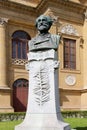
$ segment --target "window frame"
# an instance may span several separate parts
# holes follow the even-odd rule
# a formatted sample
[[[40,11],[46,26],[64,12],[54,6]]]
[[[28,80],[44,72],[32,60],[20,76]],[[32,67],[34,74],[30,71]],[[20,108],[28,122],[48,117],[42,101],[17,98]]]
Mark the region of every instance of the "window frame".
[[[11,57],[12,57],[12,59],[27,60],[27,53],[28,53],[28,42],[31,39],[28,33],[22,30],[18,30],[16,31],[12,34],[12,40],[11,40],[12,47],[11,48],[12,48],[12,53],[11,53],[12,54]],[[23,32],[26,33],[26,39],[20,37],[15,37],[15,33],[18,32],[20,33],[20,32]],[[20,50],[18,51],[18,45],[22,46],[20,47]],[[25,44],[24,46],[26,47],[23,47],[23,44]],[[26,48],[26,50],[24,51],[24,48]],[[28,38],[27,38],[27,35],[28,35]],[[14,45],[14,44],[16,44]],[[14,46],[16,46],[14,47]],[[14,49],[13,49],[14,48]],[[23,53],[24,52],[24,53]],[[19,54],[19,55],[18,55]]]
[[[26,55],[28,52],[28,40],[24,40],[24,38],[23,40],[16,38],[12,38],[12,55],[12,59],[20,59],[24,60],[22,59],[26,60],[27,58],[27,54],[25,59],[24,57],[23,59],[23,52],[22,54],[23,50],[22,52],[23,46],[23,44],[25,44],[26,51],[25,49],[26,53],[25,51]],[[20,56],[18,56],[18,46],[19,42],[21,47],[20,48]],[[15,53],[14,55],[13,52],[13,47],[14,45],[13,44],[15,44]],[[16,40],[16,43],[13,42],[15,42]],[[25,43],[22,42],[24,41]],[[13,41],[13,40],[14,40],[15,41]],[[15,58],[14,56],[15,55]]]
[[[80,47],[81,49],[80,44],[80,36],[75,36],[66,34],[62,34],[62,37],[61,42],[59,48],[59,53],[60,67],[60,72],[71,73],[80,73],[81,71],[81,66],[80,53]],[[66,38],[76,40],[76,69],[72,69],[64,68],[63,61],[64,61],[64,57],[62,56],[64,56],[63,45],[64,45],[63,42],[63,38]]]
[[[63,38],[63,68],[66,69],[75,70],[76,68],[76,40],[74,39],[67,38]],[[67,53],[66,51],[67,49]],[[72,58],[73,58],[73,59],[72,60]]]

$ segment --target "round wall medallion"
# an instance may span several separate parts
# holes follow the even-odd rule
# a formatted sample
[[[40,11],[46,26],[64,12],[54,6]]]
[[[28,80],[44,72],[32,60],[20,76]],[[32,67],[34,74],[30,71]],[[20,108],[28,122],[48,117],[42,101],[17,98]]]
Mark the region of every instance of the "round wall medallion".
[[[68,75],[65,79],[66,84],[69,85],[74,85],[76,82],[76,77],[71,75]]]

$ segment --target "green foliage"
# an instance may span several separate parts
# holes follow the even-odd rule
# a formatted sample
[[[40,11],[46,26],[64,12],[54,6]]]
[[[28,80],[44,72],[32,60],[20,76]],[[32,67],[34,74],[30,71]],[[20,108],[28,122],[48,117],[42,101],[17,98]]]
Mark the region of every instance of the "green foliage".
[[[6,121],[10,121],[23,120],[25,116],[26,113],[24,112],[15,112],[13,113],[0,113],[0,121],[4,121],[2,122]],[[61,112],[63,117],[64,118],[87,118],[87,111],[63,111]]]
[[[87,118],[87,111],[62,111],[62,116],[65,118]]]
[[[18,120],[23,120],[25,116],[25,113],[23,112],[15,112],[13,113],[0,113],[0,121],[12,121],[15,120],[13,121]]]

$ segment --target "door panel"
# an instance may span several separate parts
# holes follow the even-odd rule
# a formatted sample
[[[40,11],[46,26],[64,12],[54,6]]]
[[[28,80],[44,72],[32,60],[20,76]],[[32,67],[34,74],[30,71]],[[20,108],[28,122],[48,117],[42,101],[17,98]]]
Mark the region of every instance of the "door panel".
[[[13,105],[15,112],[22,112],[26,111],[27,106],[28,94],[28,81],[23,79],[19,80],[18,82],[18,80],[14,82],[13,87]]]

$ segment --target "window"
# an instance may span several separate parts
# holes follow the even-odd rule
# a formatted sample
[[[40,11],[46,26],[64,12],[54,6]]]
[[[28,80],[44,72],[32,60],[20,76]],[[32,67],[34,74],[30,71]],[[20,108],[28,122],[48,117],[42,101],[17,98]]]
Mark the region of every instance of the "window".
[[[28,48],[27,44],[30,39],[30,37],[26,32],[22,31],[17,31],[13,33],[12,38],[12,58],[15,59],[27,59],[27,52]]]
[[[76,40],[65,38],[63,39],[64,45],[64,53],[63,60],[64,58],[63,64],[64,62],[64,68],[71,69],[76,69]]]
[[[28,87],[28,80],[24,79],[19,79],[15,81],[13,85],[13,87]]]

